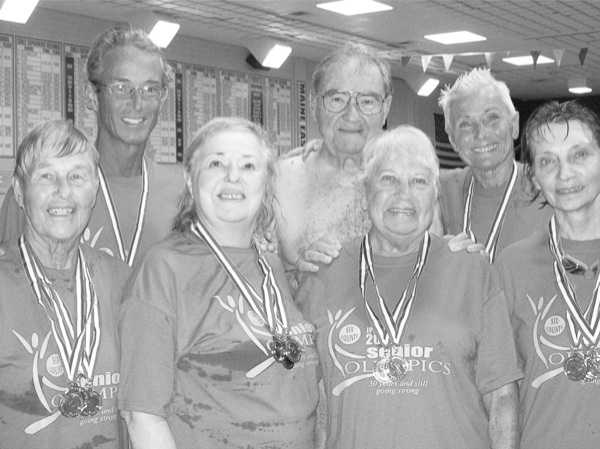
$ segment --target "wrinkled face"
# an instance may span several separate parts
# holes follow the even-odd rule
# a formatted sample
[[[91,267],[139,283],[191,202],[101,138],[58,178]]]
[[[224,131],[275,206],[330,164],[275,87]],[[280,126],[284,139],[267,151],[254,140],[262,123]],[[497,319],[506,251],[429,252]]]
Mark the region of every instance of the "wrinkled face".
[[[317,121],[320,133],[325,144],[334,155],[356,155],[361,153],[367,140],[375,133],[382,130],[391,102],[391,96],[384,101],[381,111],[377,114],[367,116],[358,109],[355,99],[351,99],[347,106],[343,111],[335,113],[324,110],[322,96],[314,95],[311,99],[311,106]],[[373,66],[368,66],[361,69],[356,66],[356,62],[351,61],[341,66],[334,66],[326,75],[321,94],[334,90],[358,93],[377,93],[381,98],[385,98],[383,79],[378,69]]]
[[[116,98],[107,87],[98,85],[98,89],[88,87],[88,98],[90,106],[98,114],[98,136],[101,141],[109,146],[112,141],[116,145],[126,145],[144,146],[156,124],[160,111],[166,97],[154,99],[143,98],[137,90],[130,96],[126,98]],[[161,85],[162,73],[160,58],[156,55],[131,46],[113,48],[105,54],[102,63],[102,72],[100,81],[105,84],[117,81],[131,83],[138,88],[148,84]]]
[[[533,162],[534,184],[541,190],[549,204],[557,211],[566,213],[583,212],[591,212],[595,217],[600,211],[600,148],[588,126],[578,121],[574,120],[567,123],[552,123],[542,128],[542,139],[536,139],[531,145],[534,152]]]
[[[98,185],[97,173],[88,153],[81,153],[62,157],[46,157],[42,156],[31,172],[30,178],[21,183],[15,179],[14,183],[16,200],[23,209],[26,217],[26,234],[29,238],[40,239],[45,242],[71,241],[79,238],[86,227],[95,202]]]
[[[211,233],[219,233],[225,225],[247,225],[247,229],[253,231],[265,192],[267,179],[267,163],[265,159],[265,150],[254,134],[242,128],[230,128],[209,138],[200,150],[191,173],[187,177],[187,183],[193,197],[198,217]]]
[[[501,166],[511,164],[514,157],[514,149],[513,140],[517,138],[519,133],[518,120],[518,112],[511,116],[508,109],[495,89],[487,88],[482,90],[474,91],[456,99],[452,105],[450,128],[448,132],[451,143],[463,161],[469,166],[482,171],[495,170]]]
[[[403,153],[383,160],[375,169],[367,184],[367,206],[368,214],[372,222],[371,236],[392,246],[397,244],[420,240],[432,222],[436,200],[436,193],[434,177],[430,169],[424,164],[413,156]]]

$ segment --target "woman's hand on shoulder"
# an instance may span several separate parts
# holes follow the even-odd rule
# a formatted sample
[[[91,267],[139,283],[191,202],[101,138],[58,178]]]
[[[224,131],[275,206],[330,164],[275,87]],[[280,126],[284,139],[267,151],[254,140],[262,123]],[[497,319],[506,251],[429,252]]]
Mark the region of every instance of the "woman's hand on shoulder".
[[[329,237],[324,237],[314,242],[305,250],[300,255],[300,257],[296,263],[295,268],[295,272],[317,272],[319,268],[317,264],[330,264],[333,260],[339,256],[341,248],[342,247],[340,242]]]
[[[483,255],[487,255],[484,245],[476,242],[470,238],[470,236],[466,232],[462,232],[456,235],[446,235],[443,237],[448,243],[448,247],[451,252],[456,252],[465,251],[469,253],[474,253],[478,252]]]

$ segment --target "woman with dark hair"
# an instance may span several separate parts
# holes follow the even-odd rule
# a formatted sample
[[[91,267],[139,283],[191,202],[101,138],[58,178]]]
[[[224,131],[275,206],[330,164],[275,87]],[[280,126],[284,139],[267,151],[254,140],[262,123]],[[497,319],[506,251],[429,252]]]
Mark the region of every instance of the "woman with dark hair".
[[[186,186],[171,236],[152,249],[135,274],[125,297],[121,325],[123,377],[119,398],[135,448],[225,448],[268,447],[304,449],[313,446],[317,392],[317,360],[313,340],[313,326],[302,317],[293,302],[281,263],[275,254],[263,254],[252,242],[262,235],[273,220],[274,153],[267,143],[265,132],[258,126],[241,118],[217,118],[203,126],[189,146],[185,162]]]
[[[554,212],[546,232],[539,231],[528,238],[510,246],[500,255],[496,262],[504,281],[519,358],[524,370],[524,378],[520,385],[522,449],[577,447],[597,447],[600,394],[599,324],[600,302],[598,263],[600,248],[600,122],[593,112],[572,101],[562,103],[550,102],[538,108],[527,121],[522,139],[522,147],[527,171],[540,196]]]

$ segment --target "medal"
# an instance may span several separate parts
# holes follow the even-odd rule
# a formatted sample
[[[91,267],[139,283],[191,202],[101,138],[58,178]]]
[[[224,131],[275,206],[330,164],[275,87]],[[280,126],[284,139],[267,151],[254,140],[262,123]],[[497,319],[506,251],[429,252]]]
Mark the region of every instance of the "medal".
[[[69,386],[69,390],[61,396],[59,403],[59,409],[62,415],[68,418],[73,418],[79,416],[85,406],[85,397],[82,389],[76,382],[72,382]]]
[[[81,415],[90,416],[96,414],[100,409],[102,401],[100,395],[93,390],[91,382],[87,380],[85,388],[81,387],[79,381],[83,379],[91,379],[100,343],[101,333],[97,298],[89,269],[84,257],[82,249],[80,247],[76,267],[75,278],[76,320],[72,319],[67,307],[52,285],[35,255],[30,250],[25,238],[21,236],[18,243],[24,270],[39,304],[46,313],[65,373],[70,382],[67,392],[60,397],[58,407],[63,416],[70,418]]]
[[[373,375],[379,382],[386,383],[402,379],[407,373],[409,366],[408,361],[402,357],[395,355],[408,322],[415,299],[418,280],[426,263],[431,243],[429,233],[426,231],[419,250],[412,276],[407,286],[404,290],[394,309],[393,313],[390,312],[380,292],[376,282],[373,267],[372,252],[369,234],[364,237],[361,247],[359,273],[359,283],[363,297],[367,314],[382,344],[385,348],[385,356],[376,362],[373,371]],[[366,282],[367,272],[373,281],[378,299],[379,308],[385,320],[380,319],[368,302],[366,294]]]
[[[231,280],[255,313],[262,319],[272,336],[272,340],[267,345],[266,355],[271,355],[276,362],[280,363],[287,369],[292,369],[296,363],[300,361],[302,354],[302,346],[300,342],[289,335],[289,328],[286,311],[283,302],[283,296],[278,286],[272,270],[259,248],[255,247],[260,268],[263,274],[262,298],[256,291],[225,253],[220,246],[199,220],[190,228],[194,234],[205,242]]]
[[[588,369],[586,361],[582,355],[575,353],[565,361],[563,367],[565,375],[572,381],[580,381],[585,379]]]
[[[517,179],[518,171],[516,162],[513,159],[513,167],[510,178],[495,216],[488,236],[486,240],[485,247],[490,259],[490,263],[494,262],[496,254],[496,249],[504,219],[508,208],[508,203],[513,189]],[[471,179],[469,185],[465,202],[465,207],[463,219],[463,232],[466,232],[475,243],[477,240],[471,229],[471,208],[474,189],[474,178],[471,174]]]
[[[574,290],[566,273],[566,268],[564,263],[565,255],[561,245],[555,215],[550,219],[549,230],[549,248],[554,258],[553,267],[556,281],[567,308],[566,317],[573,345],[572,346],[574,353],[565,361],[563,366],[565,375],[572,381],[584,381],[589,382],[600,379],[600,372],[597,348],[600,337],[600,296],[599,292],[600,276],[597,277],[592,298],[588,307],[585,311],[581,309]]]

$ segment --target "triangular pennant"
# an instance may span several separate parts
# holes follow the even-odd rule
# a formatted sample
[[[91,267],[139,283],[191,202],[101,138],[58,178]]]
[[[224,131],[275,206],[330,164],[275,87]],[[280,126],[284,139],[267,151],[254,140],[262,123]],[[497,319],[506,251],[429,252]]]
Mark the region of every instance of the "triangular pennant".
[[[579,59],[582,66],[583,66],[587,55],[588,49],[589,48],[582,48],[579,53]]]
[[[401,56],[401,63],[404,70],[408,65],[411,59],[411,56]]]
[[[432,58],[432,56],[430,55],[424,55],[426,56],[422,56],[421,59],[422,64],[423,72],[426,72],[427,67]]]
[[[539,57],[541,53],[541,51],[531,51],[531,57],[532,55],[534,69],[538,68],[537,67],[537,62]]]
[[[442,55],[445,69],[446,73],[447,72],[449,71],[453,60],[454,55]]]
[[[490,52],[486,52],[485,55],[486,62],[489,69],[490,68],[491,70],[492,63],[495,58],[495,53]]]
[[[563,55],[565,51],[564,49],[554,49],[553,52],[557,67],[560,67]]]

